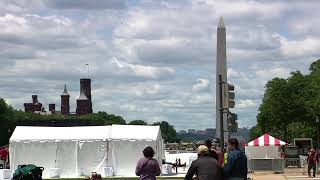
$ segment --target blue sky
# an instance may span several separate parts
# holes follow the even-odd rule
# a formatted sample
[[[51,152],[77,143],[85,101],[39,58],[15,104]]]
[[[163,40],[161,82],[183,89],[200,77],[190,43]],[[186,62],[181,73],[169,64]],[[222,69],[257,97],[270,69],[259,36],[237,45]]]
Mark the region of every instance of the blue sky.
[[[92,95],[94,112],[103,111],[122,116],[128,121],[139,119],[151,122],[166,120],[178,130],[194,128],[201,129],[215,127],[215,74],[216,52],[216,29],[220,16],[224,17],[227,30],[227,50],[228,80],[234,84],[236,89],[236,107],[233,111],[238,113],[240,127],[251,127],[256,124],[256,115],[263,96],[265,83],[275,77],[288,77],[291,71],[299,70],[308,74],[309,63],[319,58],[320,48],[319,1],[265,1],[243,0],[236,1],[222,0],[183,0],[179,1],[141,0],[132,1],[120,0],[76,0],[5,0],[0,2],[0,96],[5,98],[9,104],[18,109],[23,109],[23,102],[31,102],[31,94],[39,94],[39,101],[47,107],[49,103],[56,103],[57,109],[60,109],[60,95],[66,82],[70,94],[71,111],[75,111],[76,99],[79,95],[79,79],[86,74],[85,64],[90,63],[90,76],[92,80]]]

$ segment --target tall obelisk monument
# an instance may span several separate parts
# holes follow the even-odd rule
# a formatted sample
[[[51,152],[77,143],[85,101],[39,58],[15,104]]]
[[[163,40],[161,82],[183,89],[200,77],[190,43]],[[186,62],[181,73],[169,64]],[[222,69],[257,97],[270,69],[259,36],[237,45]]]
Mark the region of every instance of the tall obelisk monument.
[[[222,16],[221,16],[218,24],[217,31],[217,43],[216,60],[217,58],[216,67],[216,137],[220,137],[220,130],[221,132],[220,125],[220,120],[219,105],[220,107],[219,101],[220,97],[219,90],[219,75],[221,75],[222,79],[223,82],[227,82],[227,74],[226,53],[226,30],[224,22]],[[224,113],[223,122],[224,131],[227,131],[227,126],[226,113]],[[223,92],[222,95],[222,100],[224,103],[225,96]],[[227,132],[224,133],[225,141],[228,136]]]

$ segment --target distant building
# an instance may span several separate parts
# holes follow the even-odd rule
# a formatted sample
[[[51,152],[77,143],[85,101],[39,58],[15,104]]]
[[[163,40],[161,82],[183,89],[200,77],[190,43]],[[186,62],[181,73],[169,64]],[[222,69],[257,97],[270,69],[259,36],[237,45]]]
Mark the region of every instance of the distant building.
[[[89,102],[88,101],[89,107],[88,106],[88,110],[89,108],[88,113],[92,113],[93,111],[92,107],[91,92],[91,79],[85,78],[84,79],[80,79],[80,89],[83,89],[81,90],[85,93],[84,94],[87,98]]]
[[[196,130],[194,129],[190,129],[189,128],[188,133],[193,134],[197,133],[196,132]]]
[[[205,134],[209,136],[214,136],[215,134],[215,129],[211,128],[207,128],[206,130],[205,128]]]
[[[206,133],[206,131],[204,130],[197,130],[196,133],[198,135],[205,135]]]
[[[87,96],[85,95],[83,87],[82,87],[80,91],[80,95],[77,99],[77,105],[76,114],[79,115],[85,115],[90,113],[90,102]]]
[[[55,112],[55,104],[49,104],[49,111],[53,114],[55,114],[56,110]]]
[[[93,113],[92,103],[91,96],[91,79],[85,78],[84,79],[80,79],[80,95],[77,99],[76,115],[84,115],[88,114]],[[44,115],[53,114],[58,113],[59,115],[60,112],[55,110],[56,105],[54,104],[49,104],[49,111],[47,112],[43,109],[42,104],[38,102],[37,95],[32,95],[33,102],[31,103],[24,103],[25,111],[26,112],[32,112]],[[70,97],[65,84],[64,90],[61,96],[61,113],[62,115],[72,115],[75,113],[73,112],[70,113],[70,108],[69,101]]]
[[[42,110],[42,104],[38,102],[38,96],[36,95],[32,95],[32,103],[24,103],[25,111],[26,112],[34,112],[38,111],[38,112]]]
[[[178,133],[182,134],[186,134],[186,131],[184,130],[180,130],[180,132]]]
[[[64,90],[61,96],[61,114],[64,115],[68,115],[70,114],[70,110],[69,101],[70,96],[67,91],[66,85],[65,84]]]

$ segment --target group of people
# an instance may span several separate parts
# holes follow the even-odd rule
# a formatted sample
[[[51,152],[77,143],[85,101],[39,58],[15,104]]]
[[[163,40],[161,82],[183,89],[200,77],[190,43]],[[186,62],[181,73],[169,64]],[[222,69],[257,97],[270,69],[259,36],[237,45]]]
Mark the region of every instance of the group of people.
[[[312,174],[314,178],[316,175],[317,171],[318,169],[319,171],[320,167],[316,167],[319,166],[320,153],[318,149],[318,152],[317,152],[312,148],[308,154],[307,163],[308,161],[308,176],[311,177],[311,169],[313,170],[313,174]]]
[[[243,152],[239,150],[239,144],[238,139],[232,138],[228,140],[228,153],[226,161],[223,153],[217,149],[215,145],[212,146],[212,144],[210,140],[205,141],[205,145],[200,145],[197,149],[198,158],[192,162],[184,179],[187,180],[197,179],[198,180],[247,180],[247,160],[246,156]],[[146,147],[143,151],[144,157],[139,160],[136,166],[135,172],[137,176],[140,176],[140,180],[155,180],[157,175],[158,177],[161,172],[158,161],[153,158],[155,151],[150,147]]]
[[[0,169],[4,169],[8,167],[7,166],[9,158],[8,153],[9,155],[8,148],[7,146],[3,146],[1,147],[0,148]]]
[[[207,140],[204,145],[200,145],[197,150],[198,155],[198,159],[192,162],[190,167],[185,177],[185,180],[192,180],[194,175],[196,175],[196,179],[201,180],[243,180],[247,179],[247,160],[246,156],[239,148],[239,143],[237,139],[233,138],[228,140],[228,149],[227,158],[224,158],[224,154],[215,147],[211,145],[211,141]]]

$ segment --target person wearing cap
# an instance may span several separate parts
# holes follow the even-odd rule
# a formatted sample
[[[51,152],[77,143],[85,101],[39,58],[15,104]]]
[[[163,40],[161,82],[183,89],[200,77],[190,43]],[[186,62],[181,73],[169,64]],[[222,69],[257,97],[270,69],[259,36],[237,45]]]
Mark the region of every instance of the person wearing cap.
[[[218,164],[217,160],[209,156],[209,151],[208,147],[204,145],[200,145],[197,150],[198,156],[198,158],[192,162],[190,167],[184,179],[187,180],[192,180],[194,175],[196,175],[198,180],[221,180],[222,178],[221,174],[221,170]]]

